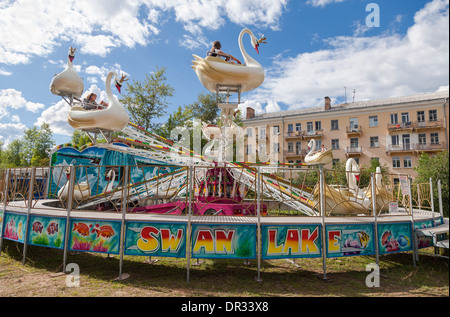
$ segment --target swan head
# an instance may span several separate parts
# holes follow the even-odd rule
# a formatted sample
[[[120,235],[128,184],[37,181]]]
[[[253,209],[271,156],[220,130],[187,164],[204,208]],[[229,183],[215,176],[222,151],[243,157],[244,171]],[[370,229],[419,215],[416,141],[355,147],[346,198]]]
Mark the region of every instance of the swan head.
[[[259,39],[256,38],[253,34],[254,33],[250,33],[251,41],[252,46],[253,46],[258,54],[259,54],[259,45],[262,43],[268,43],[264,40],[266,40],[266,36],[265,38],[264,35]]]
[[[122,75],[120,79],[115,78],[115,86],[119,93],[121,93],[121,89],[122,85],[123,82],[128,80],[128,78],[126,78],[126,75]]]
[[[76,48],[71,47],[70,46],[69,51],[68,57],[71,63],[73,62],[75,55]]]

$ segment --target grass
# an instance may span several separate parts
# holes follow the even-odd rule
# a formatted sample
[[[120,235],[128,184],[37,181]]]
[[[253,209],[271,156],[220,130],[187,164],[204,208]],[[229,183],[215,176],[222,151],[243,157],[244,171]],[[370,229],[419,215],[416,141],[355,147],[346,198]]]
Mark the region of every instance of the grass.
[[[326,260],[327,276],[331,281],[326,283],[323,279],[322,259],[297,259],[294,263],[284,260],[261,261],[261,273],[262,283],[256,282],[257,272],[257,260],[251,260],[249,265],[239,260],[219,260],[205,259],[201,265],[194,265],[198,262],[192,259],[189,273],[191,281],[187,281],[186,259],[166,258],[151,258],[159,260],[153,264],[144,263],[147,257],[124,256],[123,272],[131,275],[125,280],[116,280],[119,274],[119,256],[110,256],[82,252],[68,255],[67,263],[77,263],[80,269],[80,287],[66,287],[66,275],[62,273],[63,252],[59,250],[28,245],[26,265],[22,264],[22,245],[5,239],[0,260],[0,297],[36,297],[126,297],[252,297],[449,297],[449,273],[448,260],[421,254],[419,264],[414,268],[411,253],[399,253],[380,257],[380,268],[382,276],[379,287],[371,288],[366,286],[365,281],[368,274],[365,270],[366,265],[375,262],[374,257],[360,256],[331,259]]]

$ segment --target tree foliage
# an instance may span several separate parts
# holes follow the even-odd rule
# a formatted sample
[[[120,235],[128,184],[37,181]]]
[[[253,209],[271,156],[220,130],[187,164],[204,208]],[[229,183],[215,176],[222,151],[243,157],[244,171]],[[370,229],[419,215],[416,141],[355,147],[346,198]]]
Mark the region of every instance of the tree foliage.
[[[43,123],[40,128],[34,127],[25,130],[23,138],[14,140],[1,152],[0,161],[1,167],[39,166],[45,166],[49,164],[49,154],[51,149],[54,145],[54,141],[52,136],[52,132],[47,123]]]
[[[152,130],[158,126],[155,120],[163,116],[166,112],[168,105],[167,98],[173,96],[174,92],[174,88],[170,85],[166,83],[166,68],[161,68],[157,67],[156,71],[146,75],[146,79],[142,81],[134,80],[126,86],[124,96],[119,101],[124,104],[128,111],[131,121],[148,130]]]
[[[433,192],[435,211],[438,211],[439,206],[438,193],[437,180],[441,180],[441,189],[443,208],[444,215],[448,218],[449,212],[449,201],[450,197],[449,192],[449,151],[447,150],[436,155],[431,156],[426,153],[422,153],[419,158],[418,165],[414,168],[418,175],[414,183],[429,183],[431,177],[433,184]]]

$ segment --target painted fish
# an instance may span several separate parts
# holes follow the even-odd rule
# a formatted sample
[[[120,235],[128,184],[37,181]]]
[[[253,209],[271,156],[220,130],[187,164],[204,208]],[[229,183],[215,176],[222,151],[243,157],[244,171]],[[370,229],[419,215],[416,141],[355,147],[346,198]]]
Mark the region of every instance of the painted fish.
[[[357,235],[359,239],[360,244],[363,249],[366,248],[367,245],[370,239],[370,237],[367,233],[363,231],[359,231],[357,234]]]
[[[41,223],[38,221],[37,221],[33,223],[32,228],[33,231],[38,233],[42,233],[43,227],[42,223]]]
[[[78,231],[79,234],[83,236],[88,236],[89,234],[89,227],[84,223],[74,223],[74,227],[73,231]]]
[[[102,236],[106,238],[109,238],[115,234],[115,233],[112,227],[108,225],[100,226],[100,228],[98,224],[96,224],[94,228],[93,227],[92,232],[96,232],[97,236],[97,238],[100,236]]]
[[[48,234],[51,235],[56,233],[57,231],[58,233],[58,223],[52,222],[48,225],[47,230]]]
[[[382,236],[382,245],[386,245],[392,236],[392,234],[390,230],[389,231],[385,231]]]

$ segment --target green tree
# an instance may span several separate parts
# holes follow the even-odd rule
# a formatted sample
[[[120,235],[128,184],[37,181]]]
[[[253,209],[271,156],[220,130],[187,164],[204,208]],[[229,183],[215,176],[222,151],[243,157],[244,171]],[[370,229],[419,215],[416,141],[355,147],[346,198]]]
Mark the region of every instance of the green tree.
[[[6,148],[3,152],[2,157],[2,167],[7,168],[16,167],[21,166],[21,149],[23,144],[22,140],[18,139],[16,139],[9,143]]]
[[[174,92],[174,88],[166,83],[166,68],[161,68],[157,67],[155,72],[146,75],[146,79],[143,81],[134,80],[130,83],[127,84],[124,95],[125,96],[119,100],[125,105],[129,113],[131,121],[144,128],[151,131],[159,126],[154,120],[163,116],[166,112],[168,105],[167,98],[173,96]]]
[[[448,203],[450,198],[449,191],[449,151],[447,150],[434,156],[431,156],[425,153],[422,153],[419,158],[418,164],[414,168],[418,175],[414,181],[416,183],[429,183],[431,177],[433,184],[433,192],[435,211],[438,211],[439,206],[438,193],[437,180],[441,180],[441,189],[443,208],[444,216],[449,217],[449,205]]]
[[[74,130],[74,131],[71,138],[71,144],[74,146],[82,147],[84,145],[88,144],[92,142],[86,133],[82,131],[78,130]]]

